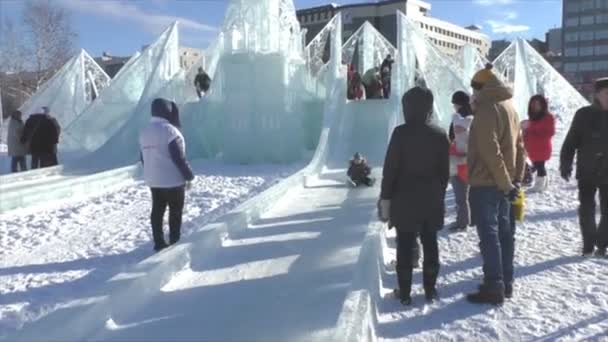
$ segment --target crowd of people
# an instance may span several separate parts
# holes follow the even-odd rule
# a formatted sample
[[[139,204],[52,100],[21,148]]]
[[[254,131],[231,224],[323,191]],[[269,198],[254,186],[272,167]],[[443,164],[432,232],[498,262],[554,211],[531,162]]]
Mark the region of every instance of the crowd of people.
[[[26,155],[31,155],[31,169],[35,169],[54,166],[58,165],[57,148],[61,132],[60,126],[55,118],[51,115],[48,107],[42,107],[42,113],[31,114],[24,123],[21,111],[15,111],[11,114],[8,125],[7,138],[7,142],[8,154],[11,159],[11,172],[16,172],[27,171]]]
[[[452,182],[457,208],[457,218],[450,230],[461,231],[475,225],[477,230],[484,277],[478,288],[466,297],[472,303],[500,304],[513,296],[516,221],[520,218],[515,203],[522,198],[522,186],[529,158],[536,176],[534,184],[526,191],[536,193],[545,191],[549,185],[546,164],[552,154],[552,139],[555,134],[555,117],[550,113],[547,99],[540,95],[530,98],[527,119],[521,121],[512,103],[513,92],[494,73],[490,64],[475,74],[471,82],[473,91],[471,98],[463,91],[453,93],[452,100],[455,111],[449,133],[431,123],[434,98],[431,90],[418,86],[407,91],[401,99],[406,123],[394,129],[386,154],[378,210],[379,219],[396,229],[398,289],[394,293],[404,306],[411,304],[412,273],[418,262],[418,238],[424,251],[423,272],[423,285],[426,299],[433,301],[438,295],[436,284],[440,266],[437,232],[444,227],[445,198],[448,182]],[[580,209],[579,213],[583,244],[582,256],[605,256],[608,245],[608,78],[595,81],[595,103],[579,110],[575,115],[561,152],[560,169],[562,178],[567,181],[571,178],[574,156],[577,157],[577,178],[579,185]],[[600,197],[601,217],[599,225],[596,221],[596,195],[599,191]]]
[[[350,64],[348,67],[347,78],[347,99],[352,100],[381,99],[387,99],[390,97],[391,89],[391,80],[392,64],[395,62],[389,53],[383,61],[380,66],[376,66],[369,69],[362,75],[356,70],[354,65]]]

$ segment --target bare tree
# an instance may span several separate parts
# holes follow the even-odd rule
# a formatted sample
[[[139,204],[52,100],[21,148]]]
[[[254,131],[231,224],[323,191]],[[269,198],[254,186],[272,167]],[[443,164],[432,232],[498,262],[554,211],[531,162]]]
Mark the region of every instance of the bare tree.
[[[45,0],[31,0],[23,3],[20,25],[5,17],[0,18],[0,71],[5,73],[4,77],[0,77],[4,103],[6,110],[8,103],[19,106],[38,90],[42,84],[50,78],[74,53],[74,46],[77,36],[72,27],[70,13],[55,1]]]
[[[77,37],[71,25],[70,13],[65,9],[56,5],[58,3],[47,0],[45,1],[29,1],[24,3],[23,14],[23,24],[26,35],[24,40],[26,55],[27,56],[25,60],[28,64],[28,68],[36,73],[36,78],[35,91],[39,88],[42,83],[49,79],[56,70],[60,67],[71,57],[74,52],[74,42]]]

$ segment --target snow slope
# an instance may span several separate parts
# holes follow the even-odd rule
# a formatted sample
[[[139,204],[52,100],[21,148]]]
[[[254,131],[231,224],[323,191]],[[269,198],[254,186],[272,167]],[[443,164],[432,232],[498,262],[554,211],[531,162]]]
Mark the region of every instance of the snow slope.
[[[0,336],[42,315],[50,313],[71,301],[86,296],[99,284],[125,268],[144,259],[152,254],[151,233],[148,222],[150,204],[149,191],[140,180],[134,180],[120,190],[78,202],[65,201],[42,208],[13,211],[0,215]],[[299,166],[229,166],[213,162],[200,162],[193,165],[198,173],[192,189],[187,195],[187,203],[184,216],[183,235],[187,236],[234,207],[239,203],[269,186],[279,179],[294,171]]]

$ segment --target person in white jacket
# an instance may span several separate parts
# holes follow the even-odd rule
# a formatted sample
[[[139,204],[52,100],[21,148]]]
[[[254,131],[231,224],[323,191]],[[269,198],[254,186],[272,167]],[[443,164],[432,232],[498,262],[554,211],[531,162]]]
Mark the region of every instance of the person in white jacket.
[[[151,189],[152,199],[151,223],[152,227],[155,251],[159,251],[169,246],[164,240],[163,225],[163,218],[168,205],[169,213],[170,245],[177,243],[181,235],[182,216],[185,199],[185,191],[189,184],[194,178],[193,172],[185,156],[186,150],[184,137],[176,125],[179,125],[179,114],[176,105],[170,101],[158,98],[153,101],[151,106],[152,116],[150,123],[141,131],[139,139],[143,166],[144,180]]]
[[[8,154],[11,158],[11,172],[27,171],[26,158],[28,151],[27,145],[21,142],[24,127],[24,123],[22,120],[22,113],[19,111],[14,111],[11,116],[8,124],[7,139]]]
[[[473,119],[469,96],[465,93],[461,91],[456,91],[452,97],[452,103],[456,111],[453,115],[449,133],[451,143],[450,150],[451,182],[455,197],[457,209],[457,217],[456,221],[449,229],[453,231],[464,231],[471,223],[471,215],[469,201],[469,192],[467,162],[467,156],[469,133],[470,127]]]

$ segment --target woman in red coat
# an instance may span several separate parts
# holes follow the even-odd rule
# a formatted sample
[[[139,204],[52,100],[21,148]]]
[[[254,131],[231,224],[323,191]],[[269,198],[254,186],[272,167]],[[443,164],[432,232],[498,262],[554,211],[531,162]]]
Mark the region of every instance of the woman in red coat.
[[[550,159],[552,152],[552,139],[555,134],[555,120],[553,115],[549,113],[547,100],[541,95],[535,95],[530,99],[528,111],[528,120],[525,120],[522,125],[525,147],[529,158],[532,162],[537,173],[536,181],[532,189],[535,192],[543,192],[547,187],[548,183],[545,163]]]

